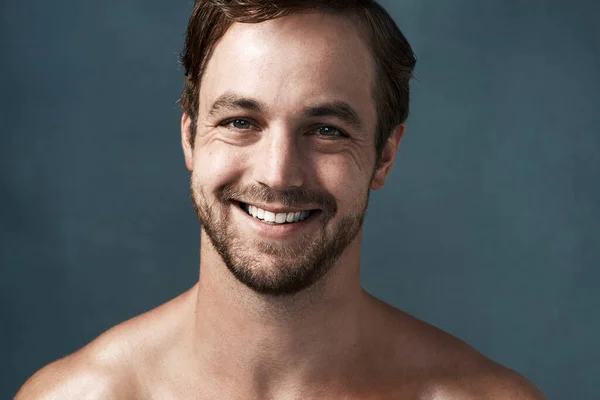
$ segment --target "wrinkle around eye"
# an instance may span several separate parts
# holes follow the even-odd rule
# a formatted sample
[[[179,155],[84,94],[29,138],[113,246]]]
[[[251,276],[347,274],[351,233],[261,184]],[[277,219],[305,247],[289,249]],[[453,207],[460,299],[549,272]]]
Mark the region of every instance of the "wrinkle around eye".
[[[237,146],[247,146],[256,143],[261,137],[260,133],[261,133],[260,129],[238,129],[220,125],[212,129],[212,137],[211,141],[218,141]]]

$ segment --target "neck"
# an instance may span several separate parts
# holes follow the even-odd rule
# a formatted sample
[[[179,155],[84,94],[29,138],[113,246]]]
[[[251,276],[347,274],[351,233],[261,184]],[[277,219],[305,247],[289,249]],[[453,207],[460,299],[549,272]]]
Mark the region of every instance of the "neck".
[[[365,328],[368,324],[364,306],[368,295],[361,289],[359,279],[359,264],[360,234],[349,246],[329,272],[311,287],[295,295],[279,297],[257,294],[234,278],[203,233],[201,248],[201,270],[196,299],[196,317],[193,338],[195,348],[202,362],[201,370],[212,376],[219,376],[245,392],[261,396],[280,391],[289,392],[289,388],[322,386],[326,382],[340,382],[357,366],[358,356],[352,349],[360,349],[365,339]]]

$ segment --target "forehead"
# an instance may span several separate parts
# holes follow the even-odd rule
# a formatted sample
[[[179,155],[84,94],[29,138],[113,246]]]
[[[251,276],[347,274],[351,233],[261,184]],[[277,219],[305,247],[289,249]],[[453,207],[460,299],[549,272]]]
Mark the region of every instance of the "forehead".
[[[345,101],[365,117],[373,116],[375,108],[372,91],[375,71],[374,61],[368,48],[361,37],[357,26],[348,18],[323,13],[308,13],[288,16],[255,24],[234,23],[218,42],[208,63],[200,87],[200,111],[202,115],[214,99],[226,92],[257,98],[278,112],[285,113],[309,103],[324,101]]]

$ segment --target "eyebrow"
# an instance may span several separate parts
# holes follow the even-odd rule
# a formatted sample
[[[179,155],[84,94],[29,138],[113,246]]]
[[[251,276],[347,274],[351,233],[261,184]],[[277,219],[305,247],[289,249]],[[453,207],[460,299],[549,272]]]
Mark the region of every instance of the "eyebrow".
[[[244,109],[260,113],[264,113],[266,111],[266,107],[260,101],[247,97],[240,96],[230,92],[226,92],[217,98],[212,104],[208,112],[208,116],[212,117],[222,111],[240,109]]]
[[[337,118],[346,123],[356,130],[361,131],[364,126],[362,120],[356,111],[347,103],[343,101],[333,101],[306,106],[304,114],[310,117],[315,117],[332,116]]]
[[[346,123],[356,130],[360,131],[364,128],[364,124],[358,113],[346,102],[342,101],[332,101],[307,105],[303,111],[304,116],[309,117],[321,117],[330,116],[335,117]],[[217,98],[212,104],[208,112],[209,117],[213,117],[223,111],[230,111],[239,109],[243,109],[259,113],[266,113],[267,109],[266,105],[257,99],[238,95],[231,92],[226,92]]]

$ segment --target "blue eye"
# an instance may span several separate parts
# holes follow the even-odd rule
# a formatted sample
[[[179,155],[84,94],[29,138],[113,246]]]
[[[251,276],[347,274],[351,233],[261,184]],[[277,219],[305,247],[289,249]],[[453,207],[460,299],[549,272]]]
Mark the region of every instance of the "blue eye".
[[[225,125],[231,125],[234,129],[241,130],[248,130],[252,125],[251,123],[246,120],[242,119],[237,119],[226,122]]]
[[[318,132],[320,136],[329,137],[344,137],[345,135],[343,132],[336,128],[329,126],[322,126],[318,128],[317,129],[317,133]]]

